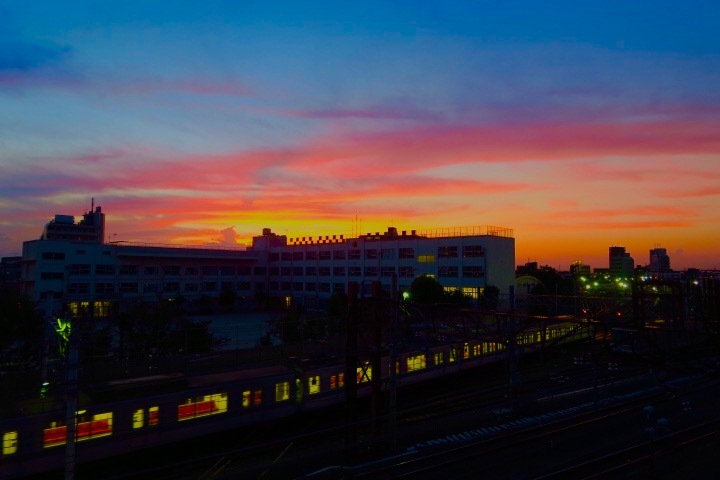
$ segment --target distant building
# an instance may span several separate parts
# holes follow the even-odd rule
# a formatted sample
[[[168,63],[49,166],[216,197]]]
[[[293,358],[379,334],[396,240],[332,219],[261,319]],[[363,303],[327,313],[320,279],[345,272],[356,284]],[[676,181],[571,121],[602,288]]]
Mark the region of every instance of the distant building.
[[[22,257],[16,256],[12,257],[2,257],[0,260],[0,288],[6,288],[14,290],[20,290],[21,264]]]
[[[54,219],[47,223],[40,238],[44,240],[65,240],[83,242],[100,243],[104,243],[105,237],[105,217],[99,206],[83,214],[82,219],[76,223],[74,216],[66,215],[55,215]]]
[[[609,249],[609,268],[611,276],[622,277],[632,277],[634,273],[634,259],[626,251],[625,247],[617,246],[611,246]]]
[[[648,266],[648,271],[651,273],[663,273],[671,271],[670,264],[670,259],[665,248],[656,247],[649,251],[649,258],[650,262]]]
[[[151,302],[181,296],[188,300],[217,296],[224,290],[231,290],[242,298],[276,298],[283,303],[316,307],[324,305],[334,292],[346,292],[348,282],[358,282],[362,295],[370,295],[373,282],[378,282],[388,296],[407,289],[416,277],[426,275],[434,277],[448,290],[459,290],[477,300],[487,285],[497,286],[502,294],[508,294],[514,286],[515,244],[512,230],[500,227],[465,227],[420,231],[399,231],[391,226],[385,233],[369,233],[352,238],[337,235],[316,237],[288,238],[265,228],[247,249],[216,246],[151,246],[126,242],[104,242],[104,215],[98,207],[77,224],[61,215],[48,224],[41,239],[23,242],[22,287],[31,299],[77,314],[91,309],[94,316],[102,316],[126,300]]]
[[[570,274],[575,275],[591,275],[591,265],[585,265],[582,261],[578,260],[573,262],[570,266]]]

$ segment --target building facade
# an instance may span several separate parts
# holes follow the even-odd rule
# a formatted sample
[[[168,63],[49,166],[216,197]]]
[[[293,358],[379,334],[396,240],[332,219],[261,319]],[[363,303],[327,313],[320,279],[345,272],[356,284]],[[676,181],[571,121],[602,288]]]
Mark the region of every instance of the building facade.
[[[611,246],[609,249],[609,267],[611,276],[631,278],[634,273],[634,260],[626,250],[625,247],[617,246]]]
[[[670,264],[670,258],[665,248],[656,247],[649,251],[649,260],[648,271],[652,273],[665,273],[671,271]]]
[[[515,244],[512,230],[498,227],[468,227],[427,231],[398,231],[391,227],[385,232],[345,238],[341,235],[319,237],[289,238],[278,235],[267,229],[253,239],[252,246],[245,248],[135,244],[127,242],[102,242],[104,233],[82,239],[49,237],[24,242],[22,261],[22,289],[28,296],[57,310],[62,306],[74,314],[90,308],[95,316],[102,316],[126,300],[157,301],[181,296],[189,300],[218,295],[226,289],[243,298],[276,297],[287,303],[321,308],[334,292],[346,292],[348,282],[358,282],[362,295],[369,295],[374,281],[379,283],[388,295],[409,288],[414,279],[423,275],[433,276],[448,290],[459,289],[476,300],[487,285],[497,286],[502,294],[509,293],[514,284]],[[64,235],[73,235],[67,227],[74,224],[87,230],[88,222],[71,223],[64,219]],[[104,219],[93,227],[104,230]]]

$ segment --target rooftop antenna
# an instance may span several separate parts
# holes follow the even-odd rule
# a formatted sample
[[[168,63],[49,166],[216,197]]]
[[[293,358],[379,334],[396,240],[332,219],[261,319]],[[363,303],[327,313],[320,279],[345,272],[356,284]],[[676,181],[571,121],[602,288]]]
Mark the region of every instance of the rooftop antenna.
[[[91,197],[91,207],[90,212],[92,213],[94,210],[94,197]]]

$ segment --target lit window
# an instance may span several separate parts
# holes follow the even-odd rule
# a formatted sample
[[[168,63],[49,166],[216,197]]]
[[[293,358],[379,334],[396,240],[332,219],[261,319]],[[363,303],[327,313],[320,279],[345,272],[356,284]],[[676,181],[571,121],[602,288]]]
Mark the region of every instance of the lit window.
[[[218,393],[198,397],[195,399],[188,399],[186,403],[178,406],[178,420],[181,421],[206,416],[227,412],[227,393]]]
[[[407,371],[410,372],[418,370],[426,369],[426,355],[417,355],[406,359]]]
[[[150,426],[154,426],[158,425],[159,421],[159,407],[155,406],[148,408],[148,425]]]
[[[144,425],[144,413],[145,415],[144,409],[138,409],[134,411],[133,416],[133,429],[138,429],[143,427]]]
[[[13,454],[17,452],[17,444],[18,436],[17,431],[13,431],[9,432],[5,432],[3,435],[2,454],[9,455]]]
[[[280,382],[276,384],[275,389],[275,401],[278,402],[288,400],[290,399],[290,383],[286,381],[287,382]]]
[[[344,374],[345,373],[341,372],[340,373],[336,375],[332,375],[330,378],[330,388],[333,389],[338,388],[342,388],[344,385]]]
[[[76,419],[76,431],[75,433],[77,441],[83,441],[112,434],[113,416],[112,412],[93,415],[90,420]],[[43,445],[45,448],[66,444],[67,428],[64,422],[52,422],[49,428],[43,429]]]
[[[423,263],[431,263],[435,262],[435,257],[436,256],[427,254],[425,255],[418,255],[417,260],[418,262]]]
[[[308,394],[315,394],[320,392],[320,376],[312,376],[307,379],[308,390]]]
[[[372,379],[372,369],[369,363],[365,363],[363,367],[357,367],[357,384],[368,382]]]

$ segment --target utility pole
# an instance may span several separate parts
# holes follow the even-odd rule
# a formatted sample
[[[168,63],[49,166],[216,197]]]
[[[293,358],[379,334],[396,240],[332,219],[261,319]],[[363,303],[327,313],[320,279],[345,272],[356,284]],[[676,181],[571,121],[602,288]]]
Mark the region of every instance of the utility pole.
[[[74,480],[75,475],[76,453],[76,430],[78,394],[78,378],[79,338],[80,334],[78,320],[77,319],[71,324],[70,343],[67,356],[66,389],[66,439],[64,480]]]

